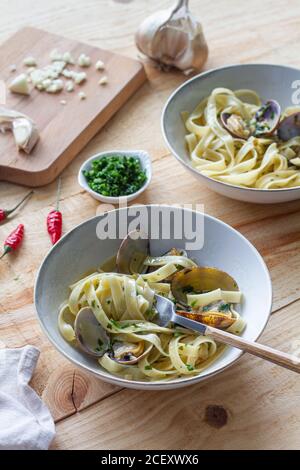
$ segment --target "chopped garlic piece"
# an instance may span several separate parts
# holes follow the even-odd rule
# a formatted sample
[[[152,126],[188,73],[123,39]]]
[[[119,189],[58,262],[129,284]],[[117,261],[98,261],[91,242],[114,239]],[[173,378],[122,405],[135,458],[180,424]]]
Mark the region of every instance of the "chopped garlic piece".
[[[76,84],[80,84],[84,81],[86,80],[87,76],[85,72],[80,72],[78,73],[74,72],[73,77],[74,80]]]
[[[73,78],[75,72],[68,69],[65,69],[62,71],[62,75],[67,78]]]
[[[63,57],[63,61],[64,61],[68,64],[75,64],[75,61],[70,52],[65,52],[62,57]]]
[[[78,93],[79,99],[82,100],[86,99],[86,97],[87,97],[85,93],[81,91],[81,92]]]
[[[52,65],[50,67],[49,65],[49,70],[53,70],[55,72],[59,74],[62,73],[62,72],[66,65],[66,62],[62,60],[63,61],[53,61]]]
[[[79,66],[84,67],[89,67],[91,65],[91,61],[90,57],[83,53],[83,54],[80,55],[77,62]]]
[[[28,82],[26,74],[23,73],[18,76],[10,83],[9,88],[11,92],[25,95],[29,95],[30,93]]]
[[[107,84],[108,83],[108,79],[107,76],[103,76],[99,81],[98,84],[102,86]]]
[[[36,88],[37,86],[37,85],[41,83],[48,78],[48,74],[45,70],[35,69],[35,70],[31,72],[30,76],[33,84]]]
[[[50,84],[46,89],[45,87],[46,92],[51,93],[56,93],[62,90],[64,86],[64,82],[60,79],[55,79],[57,80],[52,80]]]
[[[71,81],[67,81],[65,87],[66,91],[68,92],[72,92],[74,89],[74,83]]]
[[[23,61],[23,64],[26,66],[30,66],[30,67],[38,65],[37,64],[36,59],[34,57],[30,56],[26,57]]]
[[[50,53],[50,57],[51,61],[59,61],[63,60],[63,56],[57,49],[53,49]]]
[[[11,72],[15,72],[17,69],[17,68],[15,64],[13,64],[9,67],[9,71]]]
[[[26,73],[30,76],[31,73],[35,70],[36,70],[36,67],[32,66],[33,67],[28,67],[28,70],[27,68]]]
[[[106,65],[102,62],[104,61],[98,60],[95,65],[95,68],[98,70],[104,70],[105,66]]]
[[[46,89],[51,86],[52,82],[53,81],[49,78],[46,79],[42,81],[42,82],[37,85],[39,85],[43,88],[41,89]]]
[[[65,105],[67,104],[67,101],[65,100],[60,100],[60,104]]]

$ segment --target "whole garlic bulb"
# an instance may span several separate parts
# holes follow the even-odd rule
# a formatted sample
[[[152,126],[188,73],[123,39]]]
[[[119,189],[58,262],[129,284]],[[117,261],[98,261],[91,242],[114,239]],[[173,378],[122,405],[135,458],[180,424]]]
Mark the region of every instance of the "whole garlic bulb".
[[[208,47],[203,32],[201,24],[193,17],[188,8],[188,0],[178,0],[176,6],[170,9],[157,12],[144,20],[137,31],[135,38],[137,47],[141,52],[164,68],[174,67],[187,72],[201,69],[208,57]]]

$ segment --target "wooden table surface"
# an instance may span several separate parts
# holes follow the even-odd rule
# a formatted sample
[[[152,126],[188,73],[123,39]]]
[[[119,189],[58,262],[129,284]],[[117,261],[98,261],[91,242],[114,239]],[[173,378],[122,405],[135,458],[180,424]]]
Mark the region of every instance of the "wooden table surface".
[[[203,384],[167,392],[149,392],[121,389],[97,380],[74,367],[54,349],[41,331],[35,317],[33,302],[33,287],[37,269],[50,246],[45,229],[45,217],[55,201],[56,183],[36,190],[33,198],[14,219],[0,226],[0,241],[20,222],[26,225],[26,238],[20,253],[5,257],[0,264],[0,347],[17,347],[32,343],[41,349],[41,355],[32,385],[49,406],[56,422],[57,435],[52,445],[53,449],[234,449],[299,449],[300,389],[298,375],[247,355],[231,368]],[[154,176],[150,187],[138,202],[145,203],[204,203],[206,212],[234,226],[258,248],[270,269],[274,290],[273,315],[260,341],[290,353],[299,344],[300,332],[300,300],[299,281],[300,259],[300,201],[271,206],[253,205],[230,200],[213,193],[191,177],[166,149],[160,130],[161,110],[168,96],[186,78],[178,73],[165,74],[147,66],[149,80],[78,156],[62,175],[62,194],[61,209],[64,215],[64,232],[93,215],[102,207],[78,186],[76,176],[80,165],[90,154],[113,148],[145,148],[152,156]],[[300,2],[296,0],[249,0],[245,3],[238,0],[190,0],[191,7],[203,23],[210,50],[210,56],[205,69],[232,63],[259,62],[279,63],[300,66]],[[2,2],[0,20],[0,41],[4,40],[22,26],[31,25],[134,57],[137,53],[133,41],[133,33],[144,17],[157,9],[171,5],[172,0],[54,0],[48,1],[22,0],[22,9],[18,0]],[[25,193],[25,188],[0,182],[0,207],[10,207]],[[204,420],[207,405],[223,406],[229,415],[227,424],[218,429]]]

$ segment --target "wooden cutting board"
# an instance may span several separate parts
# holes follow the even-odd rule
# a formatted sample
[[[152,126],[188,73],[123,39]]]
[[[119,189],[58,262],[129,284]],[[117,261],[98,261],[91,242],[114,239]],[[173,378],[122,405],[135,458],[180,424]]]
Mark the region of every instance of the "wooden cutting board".
[[[0,80],[4,80],[7,84],[16,76],[25,71],[26,67],[22,64],[25,57],[32,56],[37,60],[39,69],[50,63],[49,53],[55,48],[62,52],[70,51],[76,59],[80,53],[85,53],[91,57],[93,64],[87,68],[67,66],[87,73],[87,80],[81,85],[77,85],[73,92],[62,91],[56,94],[50,94],[33,89],[29,97],[6,92],[6,107],[12,108],[29,116],[36,122],[40,132],[40,140],[30,155],[17,151],[11,132],[0,134],[0,179],[33,187],[47,184],[54,180],[57,176],[109,119],[144,82],[146,78],[143,66],[138,61],[94,47],[37,29],[26,27],[18,32],[0,47]],[[101,72],[96,70],[94,65],[99,58],[105,65],[105,70]],[[98,82],[102,75],[108,76],[108,84],[101,87]],[[84,91],[88,97],[84,100],[79,100],[78,91]],[[17,72],[11,72],[10,68],[13,63],[17,66]],[[68,104],[62,105],[60,100],[66,100]]]

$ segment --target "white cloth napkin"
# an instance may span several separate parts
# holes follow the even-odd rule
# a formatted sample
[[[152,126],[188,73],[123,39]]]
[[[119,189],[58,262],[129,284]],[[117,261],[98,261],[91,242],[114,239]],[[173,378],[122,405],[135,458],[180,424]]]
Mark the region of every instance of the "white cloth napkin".
[[[55,428],[54,423],[49,411],[33,389],[28,384],[31,378],[39,356],[39,349],[28,345],[24,347],[16,349],[4,349],[0,350],[0,450],[44,450],[48,448],[55,434]]]

